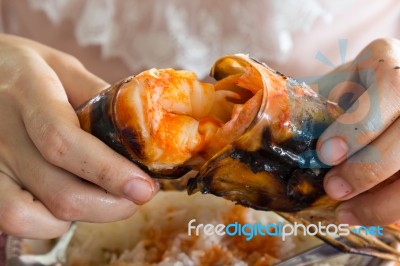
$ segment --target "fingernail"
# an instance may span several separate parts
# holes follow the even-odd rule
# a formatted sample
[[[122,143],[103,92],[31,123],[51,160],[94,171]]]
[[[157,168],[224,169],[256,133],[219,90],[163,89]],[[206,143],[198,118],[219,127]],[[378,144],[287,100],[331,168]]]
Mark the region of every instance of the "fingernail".
[[[347,210],[339,210],[336,215],[336,218],[339,223],[353,225],[360,225],[360,223],[358,219],[356,217],[351,211]]]
[[[124,188],[124,192],[127,197],[132,200],[136,202],[142,203],[146,202],[152,198],[153,194],[153,186],[148,182],[142,179],[137,178],[129,181],[127,183]]]
[[[347,155],[348,149],[347,143],[340,138],[338,137],[333,137],[323,142],[323,143],[320,150],[320,159],[325,163],[329,164],[333,164],[336,162],[340,161]]]
[[[331,197],[335,199],[340,199],[349,194],[352,192],[352,187],[342,178],[338,176],[329,176],[331,177],[327,177],[327,180],[325,186],[326,193]]]

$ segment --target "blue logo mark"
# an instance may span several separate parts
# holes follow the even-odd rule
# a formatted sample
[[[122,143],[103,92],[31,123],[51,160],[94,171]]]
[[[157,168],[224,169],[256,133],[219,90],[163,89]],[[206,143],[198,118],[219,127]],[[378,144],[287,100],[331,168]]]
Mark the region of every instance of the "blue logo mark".
[[[383,236],[383,227],[379,226],[368,226],[370,227],[363,226],[359,226],[354,228],[351,230],[354,234],[360,235],[373,236]]]

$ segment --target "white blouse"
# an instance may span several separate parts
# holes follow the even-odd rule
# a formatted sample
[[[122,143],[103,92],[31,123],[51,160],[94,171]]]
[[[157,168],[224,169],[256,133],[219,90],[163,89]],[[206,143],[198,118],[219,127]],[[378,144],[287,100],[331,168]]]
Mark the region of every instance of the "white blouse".
[[[167,67],[183,68],[197,72],[202,77],[207,74],[212,63],[221,55],[231,53],[247,53],[264,61],[290,75],[318,75],[330,70],[334,66],[350,59],[373,39],[381,37],[400,37],[400,1],[396,0],[332,0],[203,0],[199,1],[177,0],[164,1],[148,0],[26,0],[19,1],[2,0],[2,27],[4,31],[28,37],[73,54],[82,60],[91,70],[112,82],[125,76],[152,67],[162,68]],[[340,43],[346,47],[339,49],[339,39],[345,39]]]

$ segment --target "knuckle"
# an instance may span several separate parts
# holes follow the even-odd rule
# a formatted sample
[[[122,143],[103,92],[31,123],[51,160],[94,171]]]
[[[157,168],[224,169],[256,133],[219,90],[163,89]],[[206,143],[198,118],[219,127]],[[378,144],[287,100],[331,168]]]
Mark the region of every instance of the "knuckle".
[[[15,92],[23,90],[11,90],[14,86],[11,85],[21,85],[28,75],[26,74],[32,71],[31,63],[35,61],[33,59],[35,55],[34,51],[30,49],[16,45],[14,46],[10,45],[0,46],[0,50],[2,59],[2,66],[6,66],[1,69],[1,74],[7,78],[6,86],[1,86],[3,91],[8,92],[12,92],[11,95],[15,95],[16,98]]]
[[[400,40],[391,37],[388,37],[384,38],[379,38],[371,42],[371,43],[367,46],[373,50],[380,51],[389,51],[394,52],[399,51]]]
[[[18,45],[13,44],[15,45],[5,45],[1,46],[2,53],[3,51],[6,56],[8,53],[9,57],[6,57],[6,59],[10,59],[12,58],[15,63],[15,64],[19,64],[22,61],[31,61],[32,55],[33,57],[36,53],[34,50],[26,46],[22,45]]]
[[[41,140],[41,152],[44,158],[51,163],[56,164],[62,160],[65,155],[70,149],[70,145],[67,131],[60,125],[53,123],[48,122],[47,124],[43,125],[40,138]]]
[[[84,67],[80,60],[74,56],[60,51],[56,51],[50,58],[49,61],[52,62],[57,62],[57,65],[62,67],[64,71],[70,71],[74,69],[77,69],[84,68]]]
[[[82,68],[83,66],[83,65],[80,60],[76,58],[76,57],[69,54],[63,54],[64,61],[63,62],[65,66],[69,67],[73,68],[71,67],[77,68],[75,67]]]
[[[379,38],[371,42],[370,45],[372,47],[392,47],[396,45],[398,45],[399,42],[400,41],[395,38],[388,37],[384,38]]]
[[[346,163],[346,166],[341,169],[341,172],[351,184],[353,188],[359,192],[362,192],[369,189],[373,187],[382,181],[382,177],[381,172],[377,164],[365,163],[357,163],[357,166],[355,167],[354,163]]]
[[[57,218],[61,220],[67,221],[80,220],[82,213],[79,197],[69,191],[63,191],[53,198],[50,204],[49,208],[53,215]]]
[[[364,169],[365,177],[363,178],[364,180],[364,184],[363,186],[367,189],[368,189],[376,185],[382,181],[381,179],[382,179],[381,175],[378,170],[374,167],[364,167],[365,171]]]
[[[360,175],[362,175],[364,176],[363,181],[363,183],[367,184],[369,188],[370,187],[373,186],[382,181],[381,178],[382,180],[381,172],[378,165],[377,164],[363,163],[360,168]]]
[[[14,61],[14,66],[18,69],[17,73],[20,73],[18,80],[20,82],[19,85],[28,84],[32,75],[34,75],[41,71],[42,67],[38,67],[43,65],[44,61],[42,57],[34,50],[28,47],[16,47],[15,52],[12,58]],[[42,75],[45,73],[39,73]]]
[[[373,119],[369,119],[366,121],[362,121],[364,122],[360,124],[357,134],[354,137],[354,139],[361,142],[362,143],[370,142],[371,141],[367,141],[372,139],[376,136],[376,132],[379,132],[382,128],[380,127],[383,127],[374,121],[370,121]]]
[[[106,188],[112,180],[111,175],[115,174],[114,170],[112,165],[108,163],[104,163],[106,164],[102,164],[96,176],[96,180],[94,180],[94,182],[102,187]]]

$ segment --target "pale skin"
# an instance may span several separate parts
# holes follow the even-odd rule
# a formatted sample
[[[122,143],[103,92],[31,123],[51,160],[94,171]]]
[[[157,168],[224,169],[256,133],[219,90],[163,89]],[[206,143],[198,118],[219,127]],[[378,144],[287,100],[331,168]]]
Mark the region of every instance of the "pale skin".
[[[328,90],[333,90],[330,97],[337,99],[345,92],[355,92],[355,102],[342,116],[325,131],[319,139],[317,148],[320,159],[327,164],[335,166],[325,175],[324,186],[328,195],[335,199],[345,201],[336,209],[336,217],[338,221],[344,223],[370,225],[377,224],[384,225],[400,221],[400,182],[399,178],[400,162],[400,68],[400,41],[395,39],[379,39],[368,45],[354,61],[340,67],[335,72],[349,73],[347,83],[340,81],[343,85],[336,93],[328,77],[326,83]]]
[[[159,188],[150,177],[129,161],[109,148],[99,140],[80,129],[74,109],[110,85],[85,69],[79,61],[71,56],[32,41],[7,35],[0,35],[0,231],[13,235],[30,238],[50,238],[58,236],[65,232],[72,221],[106,222],[120,220],[131,216],[139,205],[151,199]],[[331,197],[346,201],[337,209],[338,222],[370,224],[389,224],[400,220],[400,196],[397,192],[400,188],[400,180],[391,179],[390,186],[382,182],[394,175],[400,168],[398,133],[400,129],[398,117],[400,113],[400,70],[395,67],[400,65],[400,42],[392,39],[373,42],[364,49],[371,51],[371,56],[355,67],[348,63],[336,71],[352,71],[356,73],[360,69],[372,69],[373,77],[360,74],[359,83],[368,90],[379,89],[379,108],[381,118],[379,127],[374,124],[376,115],[372,114],[370,119],[359,119],[360,112],[349,112],[328,128],[320,138],[317,149],[321,160],[334,166],[325,177],[325,190]],[[353,161],[359,161],[368,156],[368,149],[362,149],[367,145],[374,147],[381,152],[379,160],[371,163],[358,163],[356,168]],[[357,142],[348,141],[356,126],[358,133]],[[339,98],[345,89],[331,94],[332,98]],[[363,103],[362,96],[358,99],[360,108],[370,108]],[[331,89],[332,85],[328,79],[324,89]],[[335,176],[342,178],[333,182]],[[373,188],[373,192],[362,193]],[[339,138],[344,144],[336,143]],[[333,137],[335,141],[325,142]],[[370,127],[376,129],[371,133]]]
[[[158,188],[151,178],[129,161],[109,148],[99,140],[80,129],[74,109],[109,85],[104,81],[87,71],[78,60],[68,55],[32,41],[7,35],[0,35],[0,215],[0,231],[13,235],[30,238],[52,238],[60,235],[68,229],[71,221],[106,222],[119,220],[132,216],[138,205],[148,201],[156,192]]]

